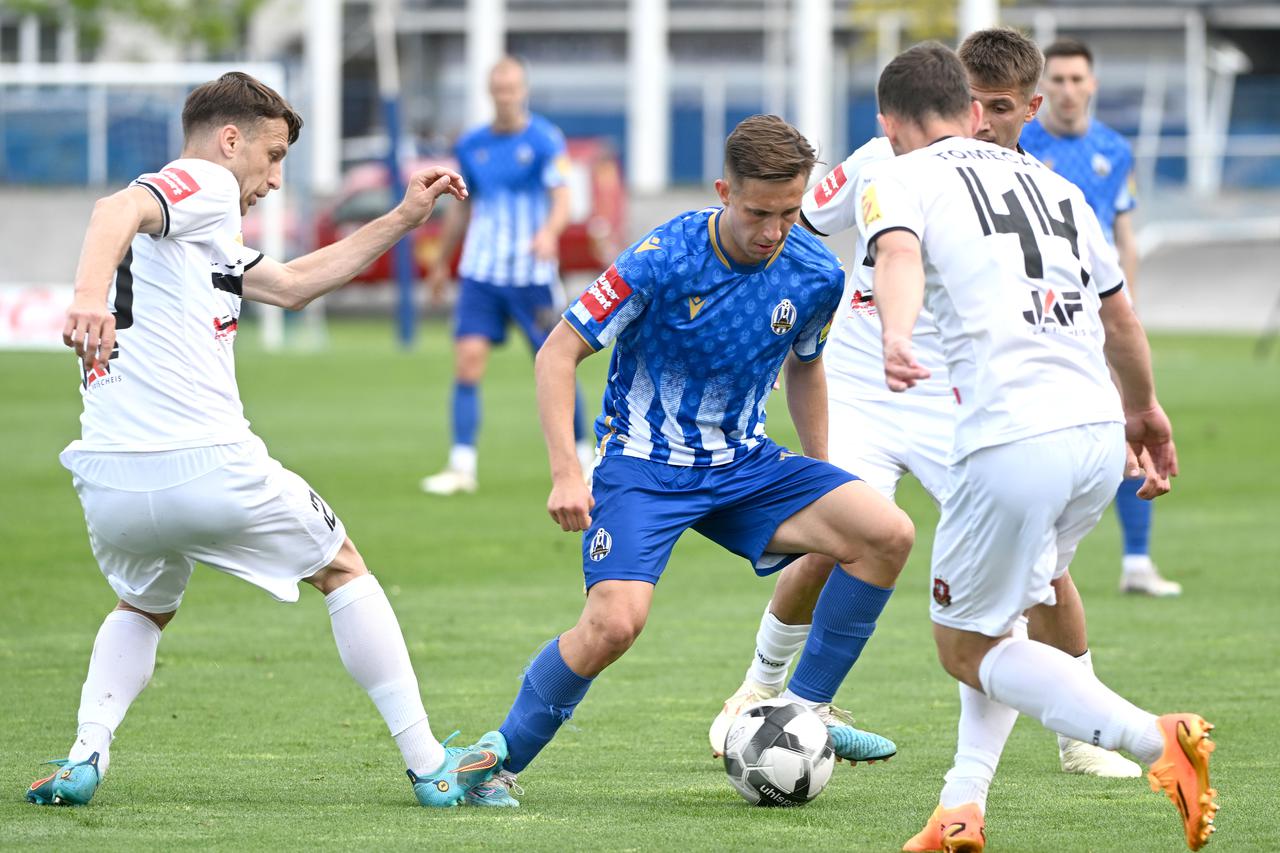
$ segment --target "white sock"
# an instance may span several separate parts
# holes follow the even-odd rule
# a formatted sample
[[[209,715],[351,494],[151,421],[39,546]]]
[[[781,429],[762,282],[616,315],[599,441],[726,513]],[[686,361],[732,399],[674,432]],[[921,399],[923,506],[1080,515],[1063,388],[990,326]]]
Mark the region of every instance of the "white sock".
[[[1091,654],[1091,650],[1087,650],[1083,654],[1074,658],[1075,661],[1086,668],[1088,672],[1093,673],[1093,668]],[[1073,741],[1069,738],[1063,735],[1058,735],[1058,741],[1060,750],[1066,749]]]
[[[1153,715],[1133,705],[1108,688],[1074,658],[1050,646],[1029,640],[1006,638],[989,651],[980,664],[979,678],[987,696],[1038,720],[1047,728],[1060,734],[1111,750],[1123,748],[1144,764],[1152,764],[1163,751],[1163,741]]]
[[[474,477],[477,472],[477,466],[478,454],[475,446],[456,444],[451,447],[447,466],[450,470]]]
[[[770,687],[781,688],[785,682],[790,665],[796,656],[803,648],[810,631],[811,625],[787,625],[780,621],[766,608],[757,634],[755,655],[746,675],[748,679]]]
[[[160,628],[146,616],[132,611],[114,610],[105,619],[96,637],[79,705],[77,737],[67,756],[73,762],[87,760],[95,751],[100,753],[98,768],[100,775],[105,775],[110,762],[109,746],[129,707],[150,680],[155,668],[156,652],[161,633]]]
[[[404,640],[394,612],[379,583],[373,575],[363,575],[328,594],[325,599],[331,619],[334,637],[342,662],[355,681],[365,689],[383,717],[403,756],[407,767],[417,772],[429,772],[439,767],[444,759],[444,750],[431,731]]]
[[[788,688],[781,693],[779,698],[800,704],[811,709],[816,709],[821,703],[801,697],[794,693]]]
[[[959,687],[961,711],[958,728],[957,749],[953,765],[945,777],[945,783],[940,796],[940,803],[946,808],[953,808],[974,801],[984,813],[988,791],[1004,747],[1018,716],[1017,711],[990,698],[981,692],[961,683]]]

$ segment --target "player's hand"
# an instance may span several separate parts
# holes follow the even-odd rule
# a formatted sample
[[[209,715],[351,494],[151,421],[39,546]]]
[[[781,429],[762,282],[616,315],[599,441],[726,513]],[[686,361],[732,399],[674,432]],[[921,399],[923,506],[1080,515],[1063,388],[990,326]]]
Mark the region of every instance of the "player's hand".
[[[469,193],[460,174],[453,170],[438,166],[424,169],[414,173],[409,179],[403,199],[396,209],[410,230],[425,222],[430,215],[438,198],[447,192],[459,200],[465,199]]]
[[[554,260],[558,257],[559,245],[558,236],[545,229],[540,229],[533,237],[530,242],[530,249],[537,260],[544,261]]]
[[[1171,489],[1170,479],[1157,474],[1148,452],[1144,449],[1137,457],[1138,471],[1137,476],[1142,476],[1145,480],[1136,493],[1139,498],[1146,500],[1153,500],[1168,493]]]
[[[1166,480],[1179,474],[1175,444],[1172,438],[1172,426],[1167,416],[1159,404],[1155,403],[1151,408],[1126,413],[1126,438],[1132,450],[1140,458],[1145,451],[1152,466],[1147,469],[1148,477],[1153,475],[1159,480]]]
[[[585,531],[591,524],[590,512],[594,505],[594,498],[580,475],[568,476],[554,482],[547,504],[548,512],[565,532]]]
[[[884,344],[884,365],[886,384],[892,391],[901,392],[913,387],[921,380],[929,378],[932,374],[915,360],[909,338],[895,337],[886,337]]]
[[[451,281],[449,264],[445,258],[437,258],[427,276],[426,281],[430,304],[435,307],[439,307],[443,302],[444,295]]]
[[[116,317],[102,304],[91,304],[77,297],[68,310],[63,332],[64,345],[74,349],[83,362],[86,371],[92,371],[98,363],[106,364],[116,344]]]

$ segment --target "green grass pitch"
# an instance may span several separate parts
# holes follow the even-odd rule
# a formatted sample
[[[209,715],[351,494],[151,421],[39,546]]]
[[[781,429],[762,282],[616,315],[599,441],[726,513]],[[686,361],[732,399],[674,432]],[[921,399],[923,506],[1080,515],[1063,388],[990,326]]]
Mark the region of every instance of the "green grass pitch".
[[[41,761],[66,754],[92,638],[114,599],[91,560],[79,506],[56,452],[77,433],[76,371],[69,354],[0,354],[0,543],[0,846],[117,849],[317,847],[326,849],[897,850],[930,813],[954,747],[957,691],[934,660],[928,626],[928,558],[936,512],[913,483],[901,495],[920,532],[915,552],[874,639],[837,699],[867,726],[897,740],[901,754],[886,765],[840,767],[825,794],[806,808],[782,811],[750,808],[732,791],[706,743],[707,724],[742,676],[771,583],[693,533],[680,542],[658,592],[649,626],[633,650],[600,678],[574,719],[522,778],[528,794],[518,813],[416,808],[396,751],[372,705],[341,669],[320,596],[307,587],[298,606],[278,605],[250,586],[201,568],[160,647],[156,675],[117,735],[110,778],[87,809],[35,808],[21,800]],[[248,415],[277,458],[306,477],[337,511],[397,608],[438,737],[458,727],[468,739],[501,722],[529,657],[541,643],[573,623],[582,604],[578,538],[559,532],[544,512],[548,483],[527,351],[519,344],[496,355],[484,388],[480,495],[432,499],[417,491],[417,480],[442,464],[447,446],[448,338],[443,325],[428,325],[415,352],[397,350],[385,323],[334,323],[328,352],[264,356],[253,333],[242,335],[239,372]],[[1183,473],[1156,512],[1155,557],[1186,589],[1181,600],[1122,599],[1117,592],[1119,536],[1111,515],[1083,545],[1073,570],[1086,601],[1097,671],[1130,699],[1155,711],[1196,710],[1217,724],[1216,778],[1222,808],[1211,850],[1276,850],[1280,608],[1276,419],[1280,414],[1280,365],[1253,361],[1247,338],[1163,336],[1154,341],[1160,388],[1177,430]],[[1171,806],[1142,781],[1083,779],[1058,773],[1054,737],[1026,719],[1014,731],[989,801],[988,830],[992,851],[1183,850],[1182,832]],[[783,443],[794,440],[780,397],[773,404],[772,434]],[[583,368],[596,402],[607,359],[599,356]]]

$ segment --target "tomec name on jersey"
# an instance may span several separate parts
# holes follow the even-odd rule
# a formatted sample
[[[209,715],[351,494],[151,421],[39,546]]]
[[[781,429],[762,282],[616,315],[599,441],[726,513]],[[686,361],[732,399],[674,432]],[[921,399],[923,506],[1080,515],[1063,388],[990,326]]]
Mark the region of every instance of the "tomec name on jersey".
[[[677,216],[626,251],[563,315],[591,348],[599,350],[616,341],[602,413],[596,427],[605,455],[619,454],[684,466],[723,465],[741,456],[764,436],[765,404],[788,350],[805,362],[818,358],[843,288],[843,273],[836,258],[812,235],[796,227],[770,257],[756,266],[737,264],[724,249],[719,228],[724,212],[718,207]]]

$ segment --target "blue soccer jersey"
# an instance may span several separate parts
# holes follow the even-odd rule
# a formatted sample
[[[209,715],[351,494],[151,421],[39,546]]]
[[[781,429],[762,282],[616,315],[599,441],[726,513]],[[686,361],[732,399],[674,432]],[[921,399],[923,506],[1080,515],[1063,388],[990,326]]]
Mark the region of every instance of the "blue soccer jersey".
[[[735,461],[764,438],[765,404],[788,351],[808,362],[820,356],[832,317],[842,298],[844,274],[837,259],[814,235],[795,227],[771,257],[757,265],[745,266],[730,259],[719,234],[722,208],[711,208],[675,217],[624,252],[562,315],[592,349],[600,350],[616,342],[597,430],[604,456],[624,455],[682,466],[714,466]]]
[[[454,152],[470,193],[471,214],[459,271],[462,277],[501,286],[550,285],[558,279],[556,262],[536,260],[531,250],[531,240],[547,219],[550,209],[549,189],[566,184],[569,166],[563,133],[546,119],[533,114],[524,130],[514,133],[497,133],[488,125],[472,131],[457,141]]]
[[[1056,136],[1045,129],[1038,118],[1024,127],[1020,139],[1022,147],[1048,167],[1080,188],[1102,226],[1107,240],[1114,243],[1114,223],[1117,214],[1128,212],[1136,206],[1132,181],[1133,157],[1129,144],[1119,133],[1097,120],[1091,120],[1088,130],[1082,136]]]

